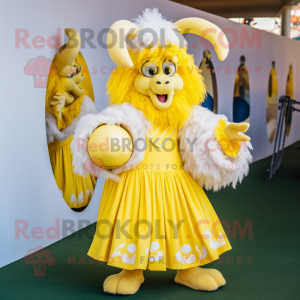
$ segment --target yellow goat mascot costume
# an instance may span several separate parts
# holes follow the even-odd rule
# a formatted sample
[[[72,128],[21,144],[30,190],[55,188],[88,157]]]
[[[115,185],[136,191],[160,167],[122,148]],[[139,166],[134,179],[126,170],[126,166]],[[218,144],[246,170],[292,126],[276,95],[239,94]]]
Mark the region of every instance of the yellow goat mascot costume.
[[[118,66],[108,81],[107,89],[110,99],[110,106],[97,115],[83,117],[78,124],[72,144],[74,171],[83,176],[87,171],[83,165],[89,158],[87,150],[79,146],[81,139],[88,139],[93,131],[101,124],[113,124],[122,126],[130,133],[135,146],[131,157],[123,166],[113,170],[101,170],[99,176],[107,179],[104,188],[100,204],[97,229],[88,255],[95,259],[123,269],[119,274],[109,276],[104,283],[104,291],[113,294],[135,294],[144,281],[143,270],[164,271],[168,268],[177,270],[176,282],[196,290],[213,291],[226,284],[225,280],[219,271],[212,269],[203,269],[198,267],[218,259],[220,255],[231,247],[217,216],[202,188],[217,190],[230,184],[234,186],[247,174],[252,157],[248,150],[251,146],[249,137],[240,133],[246,131],[250,125],[244,123],[236,124],[230,123],[224,115],[217,115],[200,106],[205,96],[205,85],[192,56],[187,53],[186,42],[181,34],[187,29],[192,33],[205,36],[214,46],[220,60],[225,59],[228,53],[228,43],[224,35],[223,48],[218,39],[222,31],[215,25],[205,20],[197,18],[187,18],[174,23],[165,20],[157,9],[147,10],[132,23],[125,20],[114,23],[111,27],[107,42],[110,56]],[[119,34],[129,32],[127,41],[128,47],[121,45]]]

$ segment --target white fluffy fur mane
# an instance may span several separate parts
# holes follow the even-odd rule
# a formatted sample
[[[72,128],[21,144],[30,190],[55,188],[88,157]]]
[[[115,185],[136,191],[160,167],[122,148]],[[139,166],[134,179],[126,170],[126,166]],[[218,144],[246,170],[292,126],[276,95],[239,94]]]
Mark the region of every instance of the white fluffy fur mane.
[[[167,21],[158,10],[157,8],[149,9],[150,8],[143,10],[143,14],[138,16],[137,18],[133,19],[134,23],[140,28],[140,30],[136,37],[131,40],[135,46],[134,51],[140,51],[149,45],[151,45],[154,49],[158,46],[166,46],[170,43],[174,45],[187,47],[187,43],[183,36],[180,34],[176,25],[170,21]]]

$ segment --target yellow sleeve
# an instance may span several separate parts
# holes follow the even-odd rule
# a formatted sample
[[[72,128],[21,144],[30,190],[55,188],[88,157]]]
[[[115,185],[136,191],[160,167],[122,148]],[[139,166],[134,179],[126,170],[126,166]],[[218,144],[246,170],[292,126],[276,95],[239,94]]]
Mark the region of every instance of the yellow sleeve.
[[[215,136],[218,142],[221,146],[224,153],[225,154],[232,157],[236,157],[239,152],[239,151],[241,144],[239,141],[232,141],[225,135],[224,131],[224,127],[227,125],[225,121],[223,120],[219,120],[217,127],[215,129]]]

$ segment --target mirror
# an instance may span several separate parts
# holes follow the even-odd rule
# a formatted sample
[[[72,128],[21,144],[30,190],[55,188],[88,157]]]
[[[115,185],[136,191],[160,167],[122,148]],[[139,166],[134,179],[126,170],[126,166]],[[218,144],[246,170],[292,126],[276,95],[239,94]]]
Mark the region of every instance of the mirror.
[[[200,64],[199,68],[201,71],[201,75],[203,76],[205,85],[206,85],[207,93],[205,99],[202,103],[202,106],[208,109],[217,114],[218,112],[218,99],[217,86],[216,75],[213,63],[212,62],[212,57],[211,52],[207,49],[205,49],[203,53],[203,58]]]
[[[289,67],[289,69],[287,77],[286,89],[286,93],[285,94],[291,98],[292,100],[294,96],[293,87],[293,78],[292,65],[290,62]],[[287,127],[286,131],[286,135],[289,136],[291,127],[292,119],[292,112],[288,113],[290,114],[286,113],[286,119],[285,119]]]
[[[250,122],[250,100],[249,79],[247,67],[245,63],[246,59],[243,54],[240,58],[240,65],[236,69],[236,75],[234,85],[233,111],[233,122],[237,123],[242,122]]]
[[[73,172],[72,161],[72,155],[70,145],[76,125],[81,117],[89,113],[95,113],[95,108],[94,97],[91,78],[88,68],[83,56],[79,51],[81,46],[79,33],[73,29],[66,29],[66,33],[69,37],[68,43],[60,48],[57,54],[54,56],[48,78],[46,92],[46,127],[49,156],[56,183],[66,204],[73,210],[77,212],[81,212],[87,207],[91,200],[96,183],[96,178],[88,173],[87,177],[79,176]],[[75,35],[75,42],[70,43],[70,36],[74,39]]]
[[[270,143],[272,143],[274,139],[276,130],[277,123],[278,107],[278,86],[277,75],[275,67],[275,61],[272,61],[272,65],[269,77],[268,83],[268,87],[266,103],[266,121],[267,133]]]

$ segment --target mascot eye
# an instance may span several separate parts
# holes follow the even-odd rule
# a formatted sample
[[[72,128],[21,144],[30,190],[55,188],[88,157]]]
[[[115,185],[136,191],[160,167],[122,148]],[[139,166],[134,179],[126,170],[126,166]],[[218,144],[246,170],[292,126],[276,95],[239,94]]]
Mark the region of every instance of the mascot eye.
[[[72,64],[69,66],[73,67],[71,69],[71,73],[72,71],[71,75],[70,75],[66,77],[71,78],[73,77],[81,72],[81,68],[82,68],[80,64],[76,62],[75,63],[73,66]]]
[[[175,64],[174,64],[170,62],[166,62],[166,60],[163,64],[163,70],[164,74],[170,76],[170,77],[174,75],[176,71],[176,67]]]
[[[142,68],[142,72],[144,76],[152,78],[153,77],[158,73],[158,67],[153,64],[149,66],[143,66]]]

